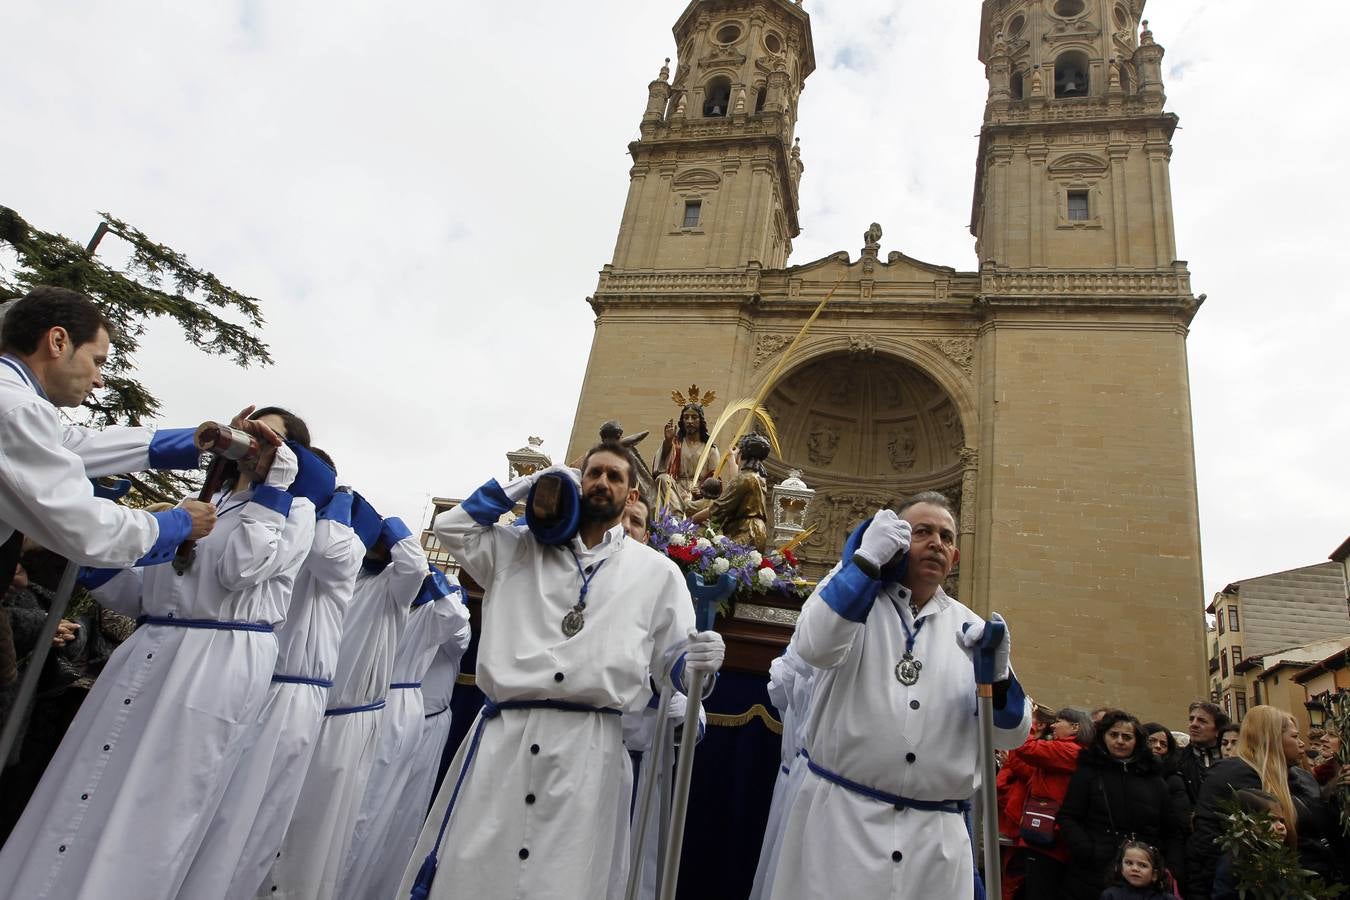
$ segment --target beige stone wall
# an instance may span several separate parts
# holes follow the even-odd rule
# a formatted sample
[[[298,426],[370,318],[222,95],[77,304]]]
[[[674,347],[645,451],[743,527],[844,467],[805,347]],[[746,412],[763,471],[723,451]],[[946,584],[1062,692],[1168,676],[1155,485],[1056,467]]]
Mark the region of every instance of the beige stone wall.
[[[1173,323],[1102,317],[1094,321],[1026,319],[990,322],[982,333],[981,470],[975,602],[978,609],[997,609],[1014,624],[1019,672],[1030,692],[1051,705],[1121,705],[1142,717],[1176,722],[1186,700],[1205,696],[1199,539],[1185,347],[1182,330]]]

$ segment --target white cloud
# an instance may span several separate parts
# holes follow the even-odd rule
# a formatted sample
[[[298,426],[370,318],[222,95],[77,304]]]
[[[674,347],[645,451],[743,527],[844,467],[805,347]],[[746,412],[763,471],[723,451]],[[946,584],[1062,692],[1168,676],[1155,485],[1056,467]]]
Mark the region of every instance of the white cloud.
[[[170,422],[226,415],[248,402],[293,404],[350,478],[383,509],[420,524],[428,494],[462,494],[504,466],[502,454],[537,432],[556,455],[566,443],[593,325],[585,299],[611,252],[627,185],[627,151],[684,0],[516,4],[336,4],[28,3],[0,8],[0,74],[8,106],[0,147],[9,177],[1,199],[39,226],[85,240],[104,208],[264,301],[275,367],[243,373],[184,350],[170,328],[156,328],[140,357],[146,381],[164,398]],[[1190,261],[1196,290],[1211,297],[1195,321],[1190,347],[1207,591],[1236,578],[1320,560],[1346,536],[1350,489],[1336,470],[1350,434],[1343,353],[1350,302],[1334,267],[1344,255],[1346,192],[1338,167],[1350,130],[1334,101],[1346,9],[1324,9],[1316,28],[1248,0],[1220,4],[1153,0],[1147,12],[1166,50],[1170,105],[1182,118],[1172,170],[1180,254]],[[985,86],[976,51],[979,3],[809,0],[819,67],[802,98],[800,132],[806,169],[795,264],[858,245],[869,221],[885,226],[884,249],[971,270],[970,195]]]

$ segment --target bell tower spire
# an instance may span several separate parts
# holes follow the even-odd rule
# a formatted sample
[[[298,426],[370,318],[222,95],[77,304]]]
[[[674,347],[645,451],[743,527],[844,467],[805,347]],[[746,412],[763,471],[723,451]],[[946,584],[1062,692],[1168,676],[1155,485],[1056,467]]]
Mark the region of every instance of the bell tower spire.
[[[986,67],[989,88],[977,166],[971,228],[982,268],[1037,269],[1172,269],[1176,254],[1168,163],[1178,116],[1166,111],[1161,68],[1163,50],[1141,19],[1146,0],[984,0],[979,54]]]
[[[692,0],[673,28],[678,53],[672,78],[669,58],[651,83],[640,126],[641,138],[628,146],[633,160],[629,191],[610,272],[743,269],[752,262],[769,269],[784,266],[798,232],[798,187],[803,167],[794,139],[798,100],[805,81],[815,66],[809,19],[798,0]]]

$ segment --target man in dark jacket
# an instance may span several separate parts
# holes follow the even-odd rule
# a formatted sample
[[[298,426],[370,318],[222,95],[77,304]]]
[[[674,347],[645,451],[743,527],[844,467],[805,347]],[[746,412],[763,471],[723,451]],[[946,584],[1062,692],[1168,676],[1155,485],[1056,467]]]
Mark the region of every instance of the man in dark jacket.
[[[1189,745],[1183,749],[1177,771],[1185,785],[1191,808],[1195,808],[1204,779],[1211,766],[1220,760],[1219,732],[1229,724],[1229,718],[1216,704],[1200,701],[1190,704],[1188,720]]]

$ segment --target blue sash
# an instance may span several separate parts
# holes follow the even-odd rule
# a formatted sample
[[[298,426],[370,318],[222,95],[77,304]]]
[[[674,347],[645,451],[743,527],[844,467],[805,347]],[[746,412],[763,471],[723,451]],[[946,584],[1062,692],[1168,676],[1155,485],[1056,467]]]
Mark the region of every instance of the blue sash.
[[[300,676],[273,674],[271,681],[274,683],[297,684],[311,685],[324,688],[330,688],[334,685],[332,679],[312,678]]]
[[[158,616],[142,615],[136,619],[137,625],[155,625],[173,627],[230,631],[244,631],[266,633],[274,633],[274,626],[269,623],[261,623],[178,618],[173,616]]]
[[[912,799],[892,794],[860,784],[821,766],[808,758],[808,769],[823,779],[865,797],[892,805],[897,810],[912,809],[961,814],[970,808],[969,801],[950,800],[944,801],[932,801]]]
[[[377,710],[385,707],[386,703],[386,698],[382,698],[367,704],[357,706],[326,709],[323,716],[327,717],[343,716],[370,711]]]

